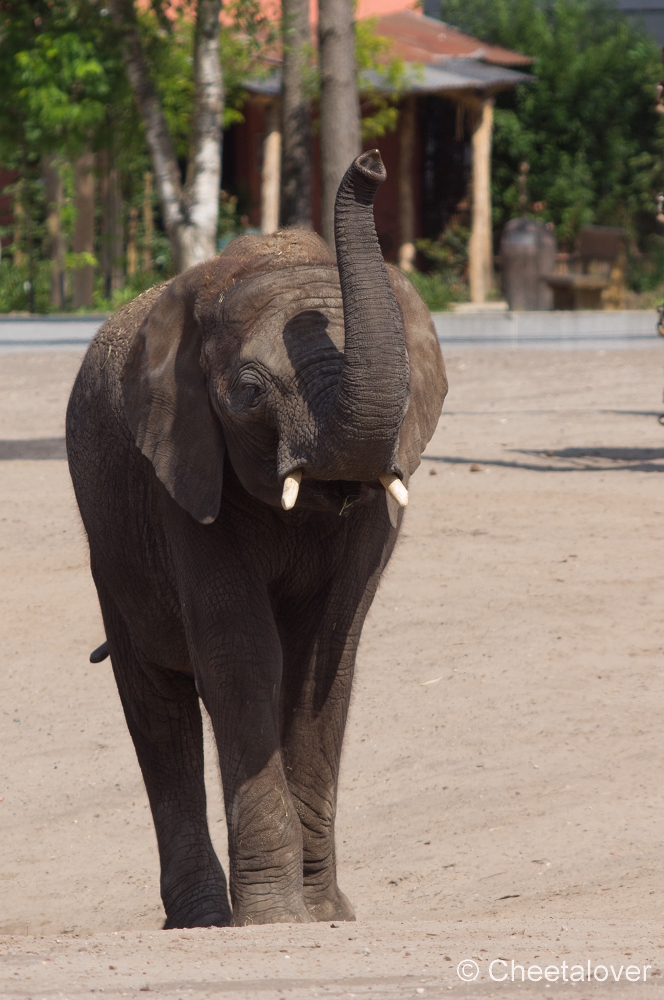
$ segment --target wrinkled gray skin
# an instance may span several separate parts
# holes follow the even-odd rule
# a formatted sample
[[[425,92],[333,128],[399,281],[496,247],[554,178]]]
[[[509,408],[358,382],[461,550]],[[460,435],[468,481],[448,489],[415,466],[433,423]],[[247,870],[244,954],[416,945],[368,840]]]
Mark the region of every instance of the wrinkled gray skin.
[[[446,390],[444,366],[428,312],[407,279],[382,261],[373,222],[373,195],[386,174],[376,150],[357,159],[340,185],[336,209],[337,265],[318,236],[299,230],[236,239],[225,252],[146,293],[113,316],[93,339],[73,389],[67,415],[67,443],[71,474],[85,528],[116,681],[148,793],[158,841],[166,927],[353,919],[352,906],[337,886],[334,837],[338,770],[356,653],[363,623],[397,536],[402,513],[378,482],[379,474],[395,472],[407,483],[438,420]],[[229,834],[230,905],[225,876],[213,849],[207,827],[200,698],[211,715],[219,754]],[[295,509],[281,509],[282,480],[298,467],[305,472]]]

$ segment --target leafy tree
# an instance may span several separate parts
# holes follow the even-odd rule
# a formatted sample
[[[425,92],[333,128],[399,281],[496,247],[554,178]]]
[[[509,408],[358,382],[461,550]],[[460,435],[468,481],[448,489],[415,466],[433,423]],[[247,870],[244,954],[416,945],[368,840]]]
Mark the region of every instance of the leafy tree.
[[[654,108],[656,84],[662,73],[657,45],[616,10],[608,0],[442,0],[441,18],[480,38],[533,56],[536,82],[499,95],[496,108],[493,156],[494,222],[499,226],[518,213],[518,172],[521,161],[529,162],[529,199],[534,205],[538,219],[554,222],[562,245],[572,244],[580,226],[591,222],[629,226],[637,211],[654,214],[655,194],[661,185],[662,127]]]
[[[373,140],[396,130],[398,119],[397,101],[403,96],[407,80],[406,66],[403,58],[393,53],[393,39],[377,34],[378,17],[369,17],[355,23],[355,50],[361,100],[361,127],[363,140]]]

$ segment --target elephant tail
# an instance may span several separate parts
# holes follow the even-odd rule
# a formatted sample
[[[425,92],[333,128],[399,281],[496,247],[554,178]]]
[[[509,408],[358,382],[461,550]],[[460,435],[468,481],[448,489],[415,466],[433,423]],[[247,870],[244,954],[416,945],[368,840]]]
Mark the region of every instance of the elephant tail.
[[[91,652],[89,659],[90,663],[96,664],[101,662],[109,656],[109,649],[108,642],[104,641],[101,645]]]

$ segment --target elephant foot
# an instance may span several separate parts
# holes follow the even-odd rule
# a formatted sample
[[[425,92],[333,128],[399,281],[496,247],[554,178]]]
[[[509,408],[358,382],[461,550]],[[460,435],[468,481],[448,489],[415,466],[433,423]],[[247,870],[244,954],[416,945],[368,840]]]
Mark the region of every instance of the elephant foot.
[[[230,913],[222,912],[216,912],[206,913],[191,917],[175,915],[166,919],[163,925],[162,930],[203,927],[226,927],[231,925],[231,918]]]
[[[266,901],[264,905],[258,905],[253,902],[251,906],[236,905],[233,910],[231,926],[244,926],[273,923],[300,923],[313,922],[315,918],[310,913],[305,905],[282,905],[272,902]]]
[[[304,893],[307,909],[315,921],[356,921],[355,912],[350,902],[343,892],[336,885],[326,889],[315,886],[305,886]]]
[[[189,891],[180,892],[176,898],[164,899],[164,907],[166,911],[166,919],[163,925],[163,929],[206,927],[225,927],[230,925],[232,915],[225,888],[223,892],[215,891],[211,892],[212,887],[207,880],[203,885],[196,888],[190,886]]]

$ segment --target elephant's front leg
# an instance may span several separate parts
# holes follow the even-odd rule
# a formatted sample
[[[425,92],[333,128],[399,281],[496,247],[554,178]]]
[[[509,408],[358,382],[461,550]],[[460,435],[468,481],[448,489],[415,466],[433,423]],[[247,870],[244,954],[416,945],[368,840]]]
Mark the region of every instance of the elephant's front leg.
[[[302,829],[304,896],[308,910],[315,920],[355,920],[353,906],[337,884],[335,840],[335,822],[340,753],[352,677],[352,666],[344,656],[331,687],[325,704],[318,712],[313,706],[300,703],[291,707],[284,739],[284,760],[289,787],[299,816]]]
[[[207,638],[198,651],[197,669],[199,689],[212,720],[218,749],[228,824],[232,925],[278,922],[304,922],[312,920],[304,901],[301,827],[284,772],[279,742],[278,705],[282,666],[281,648],[268,598],[248,589],[238,596],[236,583],[233,603],[224,605],[218,627],[205,629]]]
[[[353,677],[356,650],[363,622],[375,588],[371,588],[358,599],[359,606],[354,609],[348,605],[348,591],[341,600],[334,592],[311,602],[308,607],[298,609],[286,626],[284,691],[282,703],[283,753],[287,779],[302,824],[304,892],[308,910],[316,920],[355,920],[353,907],[337,884],[335,841],[335,819],[340,758]],[[295,620],[310,622],[317,618],[320,624],[315,634],[292,627]]]

